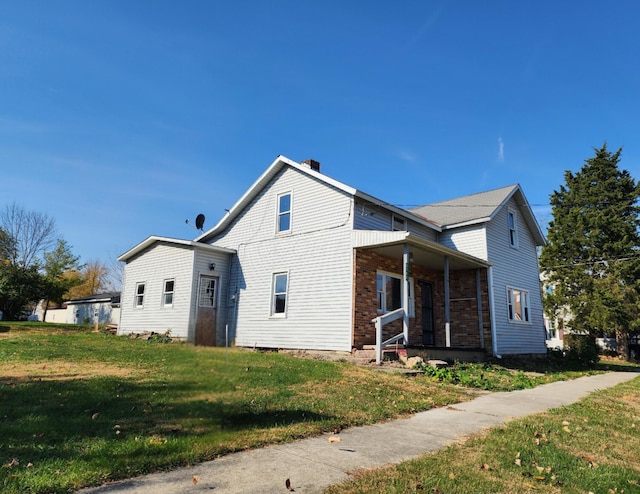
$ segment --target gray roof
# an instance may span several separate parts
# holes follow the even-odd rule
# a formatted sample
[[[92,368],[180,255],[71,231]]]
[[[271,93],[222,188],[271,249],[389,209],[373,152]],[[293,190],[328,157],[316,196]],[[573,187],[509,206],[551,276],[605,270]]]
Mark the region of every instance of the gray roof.
[[[536,245],[545,245],[544,236],[528,202],[519,184],[515,184],[504,187],[422,206],[410,209],[412,213],[438,225],[444,230],[474,224],[489,222],[512,197],[520,209],[524,219],[536,241]]]
[[[518,187],[518,184],[465,196],[453,199],[430,204],[410,209],[411,212],[431,221],[442,227],[457,225],[470,222],[488,221],[497,211],[511,196]]]

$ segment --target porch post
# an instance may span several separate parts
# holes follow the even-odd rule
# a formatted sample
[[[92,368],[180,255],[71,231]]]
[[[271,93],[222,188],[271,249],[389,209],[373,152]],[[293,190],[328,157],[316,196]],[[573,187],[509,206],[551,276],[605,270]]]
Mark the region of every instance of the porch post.
[[[409,281],[410,279],[409,264],[410,260],[409,249],[409,244],[404,244],[403,261],[403,279],[404,287],[402,299],[402,306],[404,310],[403,321],[403,325],[404,345],[408,347],[409,341],[409,295],[410,285]]]
[[[483,350],[485,346],[484,340],[483,317],[482,303],[481,292],[481,272],[479,268],[476,271],[476,296],[477,304],[478,320],[480,340],[480,345]]]
[[[451,347],[450,321],[450,296],[449,273],[449,257],[445,255],[444,258],[444,279],[445,313],[445,337],[446,347]]]

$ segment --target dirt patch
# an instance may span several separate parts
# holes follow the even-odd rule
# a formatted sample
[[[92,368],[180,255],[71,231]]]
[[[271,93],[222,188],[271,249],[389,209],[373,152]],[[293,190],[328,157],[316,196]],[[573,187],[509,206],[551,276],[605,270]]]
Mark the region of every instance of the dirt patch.
[[[73,380],[107,376],[122,377],[131,377],[136,373],[131,369],[123,368],[98,362],[84,363],[57,361],[58,362],[36,363],[0,363],[0,384],[11,384],[28,381],[36,380],[40,381],[51,380]]]

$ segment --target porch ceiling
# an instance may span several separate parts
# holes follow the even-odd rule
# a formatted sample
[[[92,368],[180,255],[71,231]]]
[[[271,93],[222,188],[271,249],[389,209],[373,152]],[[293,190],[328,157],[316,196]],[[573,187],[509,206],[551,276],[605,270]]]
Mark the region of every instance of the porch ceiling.
[[[483,268],[489,267],[490,263],[478,258],[468,255],[434,242],[418,238],[408,232],[366,231],[356,231],[352,237],[352,245],[356,248],[366,249],[391,258],[403,258],[404,245],[408,243],[412,262],[432,270],[443,270],[445,263],[445,257],[448,256],[450,270],[457,270]]]

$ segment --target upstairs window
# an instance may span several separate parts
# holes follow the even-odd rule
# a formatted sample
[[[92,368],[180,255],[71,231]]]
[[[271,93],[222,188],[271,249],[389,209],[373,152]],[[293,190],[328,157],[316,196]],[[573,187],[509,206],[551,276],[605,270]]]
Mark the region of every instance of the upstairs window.
[[[143,308],[144,302],[145,287],[145,283],[141,283],[137,283],[136,286],[136,292],[134,305],[138,308]]]
[[[167,307],[171,307],[173,305],[174,289],[174,279],[164,280],[163,297],[163,306]]]
[[[291,230],[291,193],[279,194],[277,200],[277,232],[287,232]]]
[[[529,296],[527,291],[508,287],[507,292],[508,314],[510,322],[530,322]]]
[[[273,289],[271,309],[271,316],[284,316],[286,312],[288,289],[288,273],[275,273],[273,276]]]
[[[518,248],[518,241],[517,220],[517,216],[515,211],[509,209],[508,214],[508,220],[509,238],[510,246],[514,248]]]
[[[393,216],[392,221],[392,231],[406,231],[406,220],[403,218],[397,216]]]

